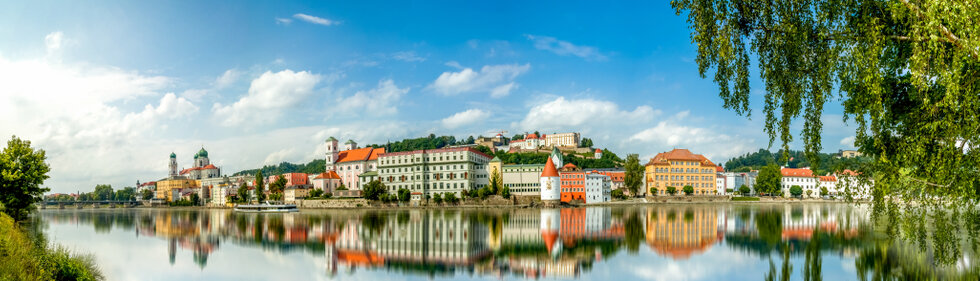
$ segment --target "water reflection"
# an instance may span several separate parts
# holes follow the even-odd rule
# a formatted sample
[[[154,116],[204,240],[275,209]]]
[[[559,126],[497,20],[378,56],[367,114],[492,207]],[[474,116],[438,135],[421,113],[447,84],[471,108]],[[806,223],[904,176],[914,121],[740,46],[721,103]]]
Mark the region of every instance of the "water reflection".
[[[904,221],[893,218],[891,223],[875,223],[866,207],[838,204],[772,204],[768,205],[671,205],[625,208],[598,207],[553,209],[355,211],[319,211],[288,214],[243,214],[220,210],[187,210],[145,209],[77,211],[51,210],[42,212],[42,219],[51,225],[91,225],[94,239],[119,231],[132,232],[138,237],[152,237],[128,243],[128,247],[147,248],[146,254],[155,254],[150,248],[164,241],[169,264],[177,271],[179,252],[190,252],[194,263],[202,271],[210,270],[220,276],[233,268],[208,268],[209,258],[226,247],[264,250],[243,255],[255,255],[270,252],[282,255],[300,253],[307,260],[315,261],[326,277],[367,272],[391,275],[424,277],[537,279],[542,278],[579,278],[598,268],[642,267],[644,260],[666,259],[678,262],[724,254],[718,249],[753,258],[765,271],[729,277],[733,279],[766,280],[822,280],[825,276],[848,271],[843,264],[854,264],[852,279],[888,280],[914,276],[925,278],[977,278],[976,236],[978,225],[976,212],[928,212],[934,221]],[[55,242],[72,243],[64,236],[86,231],[60,232]],[[952,260],[952,267],[922,261],[923,259]],[[890,225],[895,225],[898,237],[916,239],[896,239],[886,235]],[[614,276],[636,277],[625,271],[605,270]],[[640,257],[639,264],[622,264],[628,256]],[[104,268],[122,267],[121,271],[132,270],[116,264],[103,264]],[[249,259],[249,256],[223,256],[224,259]],[[842,262],[825,263],[828,258]],[[653,272],[654,277],[668,272]]]

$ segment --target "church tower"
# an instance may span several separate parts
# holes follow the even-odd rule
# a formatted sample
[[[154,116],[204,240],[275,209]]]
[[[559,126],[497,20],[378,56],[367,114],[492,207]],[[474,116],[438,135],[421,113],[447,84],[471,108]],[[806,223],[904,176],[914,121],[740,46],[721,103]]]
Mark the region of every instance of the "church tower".
[[[552,151],[550,157],[554,164],[557,168],[563,167],[563,157],[559,149],[555,146]]]
[[[331,136],[326,141],[326,164],[325,171],[335,171],[334,165],[337,161],[339,150],[338,143],[337,139]]]
[[[545,203],[557,203],[561,201],[561,185],[560,178],[555,165],[551,158],[549,158],[540,176],[540,199]]]
[[[169,171],[169,177],[173,177],[178,175],[177,167],[176,154],[172,152],[170,156]]]

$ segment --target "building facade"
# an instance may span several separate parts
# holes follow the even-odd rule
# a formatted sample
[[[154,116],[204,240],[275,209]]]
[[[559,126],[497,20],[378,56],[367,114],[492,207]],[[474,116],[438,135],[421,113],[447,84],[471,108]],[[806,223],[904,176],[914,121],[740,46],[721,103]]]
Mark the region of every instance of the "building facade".
[[[158,199],[162,199],[168,201],[174,201],[173,194],[172,190],[180,190],[200,187],[200,181],[198,180],[182,178],[178,176],[177,178],[157,181],[157,185],[155,197]]]
[[[667,188],[673,186],[678,194],[683,193],[683,187],[689,185],[693,187],[694,191],[693,195],[711,195],[716,194],[716,165],[701,154],[692,154],[688,149],[675,149],[668,152],[659,153],[645,165],[646,190],[656,189],[656,195],[668,195]]]
[[[362,173],[372,171],[376,171],[378,167],[378,156],[385,153],[385,148],[374,148],[370,147],[358,148],[357,143],[352,140],[348,140],[345,144],[342,151],[336,138],[331,137],[326,140],[326,157],[325,171],[334,171],[341,177],[343,186],[351,190],[357,190],[361,187],[358,176]]]
[[[313,188],[321,190],[332,193],[339,187],[341,183],[341,179],[339,175],[334,171],[327,171],[327,172],[316,175],[313,177],[312,182]]]
[[[817,179],[809,168],[782,168],[781,171],[782,177],[781,184],[784,197],[791,197],[791,190],[792,186],[800,186],[803,192],[801,196],[807,196],[807,191],[810,191],[811,196],[815,195],[819,195],[819,190],[817,189],[818,183]]]
[[[448,148],[399,152],[381,154],[378,158],[378,178],[391,191],[396,191],[401,188],[406,188],[413,193],[412,200],[422,200],[435,194],[455,193],[458,198],[462,190],[475,190],[488,185],[489,181],[487,166],[491,160],[489,156],[471,147]]]
[[[544,141],[544,146],[553,147],[578,147],[581,141],[579,133],[572,132],[570,133],[558,133],[546,135],[543,135]]]
[[[549,158],[546,162],[539,177],[540,194],[540,198],[543,202],[556,203],[562,200],[561,184],[562,184],[560,176],[553,161]]]
[[[585,201],[587,204],[607,202],[611,201],[612,182],[611,177],[602,174],[596,171],[594,171],[585,173],[585,179],[584,183],[585,193]]]
[[[192,168],[183,169],[179,172],[179,176],[183,176],[192,179],[198,180],[212,178],[217,178],[221,176],[220,169],[214,165],[210,163],[208,153],[203,147],[201,150],[194,155],[194,164]],[[175,166],[175,159],[176,155],[172,152],[171,157],[172,160],[171,165],[171,171]]]

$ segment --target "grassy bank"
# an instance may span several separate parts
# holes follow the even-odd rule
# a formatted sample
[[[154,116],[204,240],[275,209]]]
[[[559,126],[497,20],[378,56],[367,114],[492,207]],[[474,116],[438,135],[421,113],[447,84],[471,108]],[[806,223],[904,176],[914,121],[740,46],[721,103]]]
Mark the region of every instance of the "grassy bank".
[[[760,201],[760,198],[758,197],[753,197],[744,196],[740,197],[733,197],[732,196],[731,201]]]
[[[41,238],[31,238],[26,234],[24,229],[20,226],[10,217],[4,213],[0,213],[0,280],[99,280],[103,279],[91,256],[77,255],[62,247],[51,246]]]

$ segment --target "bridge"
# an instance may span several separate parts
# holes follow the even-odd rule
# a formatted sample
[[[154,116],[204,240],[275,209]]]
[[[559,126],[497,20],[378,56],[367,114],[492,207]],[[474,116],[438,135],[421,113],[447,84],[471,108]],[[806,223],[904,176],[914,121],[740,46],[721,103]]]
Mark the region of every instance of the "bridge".
[[[108,206],[108,208],[117,208],[117,206],[131,208],[140,205],[144,205],[149,206],[153,204],[152,200],[136,201],[114,200],[103,200],[81,201],[51,201],[45,200],[40,203],[40,208],[45,209],[49,206],[58,206],[59,209],[65,209],[66,206],[74,206],[78,209],[81,209],[85,206],[90,206],[93,208],[99,208],[102,206]]]

